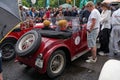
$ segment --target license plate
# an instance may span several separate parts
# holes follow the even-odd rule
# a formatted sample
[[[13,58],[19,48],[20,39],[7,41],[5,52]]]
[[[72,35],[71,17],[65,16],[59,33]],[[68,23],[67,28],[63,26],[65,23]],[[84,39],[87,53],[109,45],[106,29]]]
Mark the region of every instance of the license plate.
[[[42,60],[38,58],[35,63],[36,66],[40,68],[44,67],[43,66],[43,60]]]

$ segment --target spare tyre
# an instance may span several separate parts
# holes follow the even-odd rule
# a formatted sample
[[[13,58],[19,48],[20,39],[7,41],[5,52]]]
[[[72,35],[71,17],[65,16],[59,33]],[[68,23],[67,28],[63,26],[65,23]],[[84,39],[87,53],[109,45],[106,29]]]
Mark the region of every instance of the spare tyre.
[[[27,56],[32,54],[36,52],[39,47],[41,42],[41,38],[40,31],[38,30],[32,30],[28,32],[21,36],[17,42],[15,48],[16,54],[19,56]]]

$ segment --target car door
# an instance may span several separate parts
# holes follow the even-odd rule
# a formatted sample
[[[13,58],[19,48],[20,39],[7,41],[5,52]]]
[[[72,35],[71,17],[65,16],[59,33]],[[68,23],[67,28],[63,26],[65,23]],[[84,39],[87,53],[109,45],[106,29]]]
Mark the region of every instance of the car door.
[[[82,34],[82,31],[80,30],[78,31],[73,33],[72,38],[72,42],[71,40],[73,51],[74,49],[74,54],[78,53],[80,48],[81,48],[82,41],[81,43],[82,37],[81,38]]]
[[[84,26],[80,26],[82,27],[79,27],[78,31],[74,32],[72,36],[72,42],[71,40],[72,46],[72,50],[73,48],[74,52],[73,51],[74,55],[78,55],[77,54],[82,52],[88,48],[87,45],[87,36],[86,27]]]

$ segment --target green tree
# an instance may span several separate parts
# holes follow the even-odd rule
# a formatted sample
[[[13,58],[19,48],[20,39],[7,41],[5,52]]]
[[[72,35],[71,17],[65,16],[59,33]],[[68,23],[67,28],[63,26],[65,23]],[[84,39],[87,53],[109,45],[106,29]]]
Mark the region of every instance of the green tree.
[[[58,0],[50,0],[50,7],[58,7]]]
[[[43,0],[38,0],[38,5],[36,6],[40,7],[44,7],[45,5],[45,1]]]
[[[66,3],[66,0],[50,0],[50,7],[57,7],[62,4]],[[34,7],[45,7],[46,1],[47,0],[35,0],[37,1],[35,5],[34,3]],[[32,0],[22,0],[22,4],[28,7],[32,6],[31,1]],[[76,6],[79,7],[80,3],[82,0],[75,0]],[[96,0],[96,2],[102,2],[104,0]],[[72,5],[71,3],[72,6],[74,3],[73,1],[74,1],[74,0],[73,0],[72,1]],[[87,0],[90,1],[94,1],[92,0]],[[58,3],[58,1],[59,1],[59,2]]]
[[[30,1],[28,0],[22,0],[22,4],[25,6],[30,7]]]

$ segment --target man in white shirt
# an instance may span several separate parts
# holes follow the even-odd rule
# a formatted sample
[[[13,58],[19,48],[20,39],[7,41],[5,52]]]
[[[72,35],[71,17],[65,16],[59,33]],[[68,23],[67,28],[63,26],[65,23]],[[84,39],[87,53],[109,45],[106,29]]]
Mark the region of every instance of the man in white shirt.
[[[120,53],[120,7],[120,3],[116,6],[119,6],[119,8],[115,11],[113,12],[112,17],[112,29],[110,37],[110,42],[109,46],[110,50],[110,54],[108,55],[113,56],[113,53]]]
[[[86,5],[87,8],[91,13],[88,19],[87,26],[87,32],[88,30],[87,35],[88,46],[91,50],[92,56],[88,58],[90,59],[86,60],[86,62],[90,62],[91,63],[92,62],[93,63],[97,61],[96,51],[97,53],[96,49],[97,51],[96,46],[96,40],[98,35],[100,24],[100,14],[98,10],[96,9],[95,8],[94,3],[91,1],[89,1]]]

